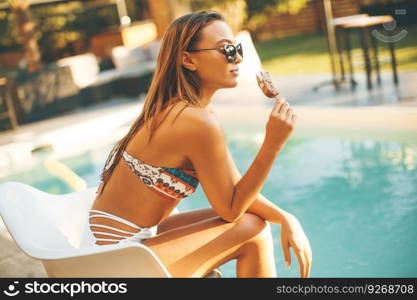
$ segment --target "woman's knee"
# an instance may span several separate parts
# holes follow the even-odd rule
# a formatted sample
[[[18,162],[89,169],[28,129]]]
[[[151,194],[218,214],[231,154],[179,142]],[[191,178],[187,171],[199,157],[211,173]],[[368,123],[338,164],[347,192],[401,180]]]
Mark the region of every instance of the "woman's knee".
[[[250,213],[244,213],[241,218],[240,218],[235,222],[237,227],[242,231],[246,233],[249,237],[250,238],[254,238],[259,235],[263,233],[264,231],[268,226],[267,222],[262,218],[254,214]]]
[[[250,245],[254,246],[255,245],[260,246],[273,245],[273,242],[271,228],[269,222],[258,216],[250,213],[245,213],[239,220],[242,224],[242,230],[248,231],[249,236],[245,243],[248,247]]]

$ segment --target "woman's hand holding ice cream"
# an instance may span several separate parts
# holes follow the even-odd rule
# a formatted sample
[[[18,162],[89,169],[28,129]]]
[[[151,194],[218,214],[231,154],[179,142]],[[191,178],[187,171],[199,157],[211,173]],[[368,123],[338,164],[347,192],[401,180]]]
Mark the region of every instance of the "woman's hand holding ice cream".
[[[276,99],[277,100],[271,112],[266,128],[265,143],[269,144],[272,147],[279,149],[283,146],[291,134],[293,130],[297,116],[295,115],[293,110],[287,102],[283,98],[279,97],[279,92],[274,86],[268,72],[264,71],[259,71],[256,75],[258,84],[262,91],[267,97]]]

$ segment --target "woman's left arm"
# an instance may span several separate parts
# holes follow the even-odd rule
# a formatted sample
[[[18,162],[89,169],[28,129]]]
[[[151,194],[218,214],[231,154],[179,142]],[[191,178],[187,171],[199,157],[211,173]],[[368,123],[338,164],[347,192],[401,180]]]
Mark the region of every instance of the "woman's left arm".
[[[253,213],[267,221],[276,224],[282,225],[283,221],[288,217],[289,213],[278,207],[261,194],[259,193],[256,199],[252,204],[247,210],[247,212]],[[229,169],[232,173],[232,179],[235,184],[239,181],[242,176],[237,168],[235,163],[229,150],[227,149]]]
[[[267,221],[276,224],[282,225],[282,224],[288,216],[290,214],[277,206],[271,202],[265,197],[259,193],[256,199],[253,203],[247,210],[247,212],[253,213]]]
[[[281,245],[283,249],[284,257],[287,267],[290,267],[291,263],[290,247],[293,248],[299,263],[301,277],[309,277],[311,268],[312,254],[311,247],[307,238],[299,222],[296,217],[275,205],[265,197],[259,193],[256,199],[248,209],[247,212],[253,213],[267,221],[272,223],[281,225]],[[230,167],[229,170],[233,171],[232,178],[235,183],[239,181],[241,177],[241,175],[237,168],[228,149],[228,162]]]

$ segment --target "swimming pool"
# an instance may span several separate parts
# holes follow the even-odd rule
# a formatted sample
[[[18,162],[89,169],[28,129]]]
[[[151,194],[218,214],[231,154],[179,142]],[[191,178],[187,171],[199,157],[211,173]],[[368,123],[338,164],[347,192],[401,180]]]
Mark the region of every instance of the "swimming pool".
[[[310,241],[313,253],[312,277],[417,277],[417,261],[415,254],[417,247],[417,135],[403,132],[390,135],[386,133],[378,135],[374,132],[355,132],[335,130],[331,132],[308,131],[296,131],[278,157],[262,190],[262,194],[282,208],[294,214],[300,221]],[[230,150],[241,173],[246,171],[255,157],[264,134],[264,126],[234,124],[224,126]],[[0,182],[13,180],[27,183],[44,191],[57,194],[71,192],[70,187],[50,174],[42,164],[48,153],[34,155],[34,161],[28,169],[10,168],[10,174],[0,178]],[[87,182],[88,187],[97,185],[99,175],[112,144],[107,144],[75,155],[59,158],[60,162],[68,166]],[[292,252],[292,266],[289,270],[285,268],[279,235],[280,227],[272,224],[275,246],[276,267],[279,277],[299,277],[297,258]],[[200,186],[197,192],[179,204],[180,211],[210,207]],[[220,267],[224,277],[234,277],[235,260]]]

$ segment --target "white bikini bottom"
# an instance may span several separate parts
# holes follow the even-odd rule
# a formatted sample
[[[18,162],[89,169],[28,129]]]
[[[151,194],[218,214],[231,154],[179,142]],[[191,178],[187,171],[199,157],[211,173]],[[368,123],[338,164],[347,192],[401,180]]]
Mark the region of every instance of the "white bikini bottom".
[[[93,214],[89,214],[88,222],[88,226],[84,233],[83,240],[83,244],[91,246],[91,245],[102,246],[95,243],[98,241],[110,241],[120,243],[125,243],[131,241],[141,243],[145,240],[156,235],[157,231],[157,226],[149,227],[142,227],[124,219],[109,213],[103,211],[90,209],[89,212],[92,212]],[[106,225],[98,224],[93,224],[89,222],[92,217],[97,218],[97,217],[111,219],[127,225],[137,230],[136,232],[132,232],[119,229],[115,227]],[[118,232],[126,234],[124,235],[116,234],[102,231],[94,230],[90,227],[106,228]],[[122,239],[106,238],[96,238],[93,233],[104,235],[110,237],[118,237]]]

